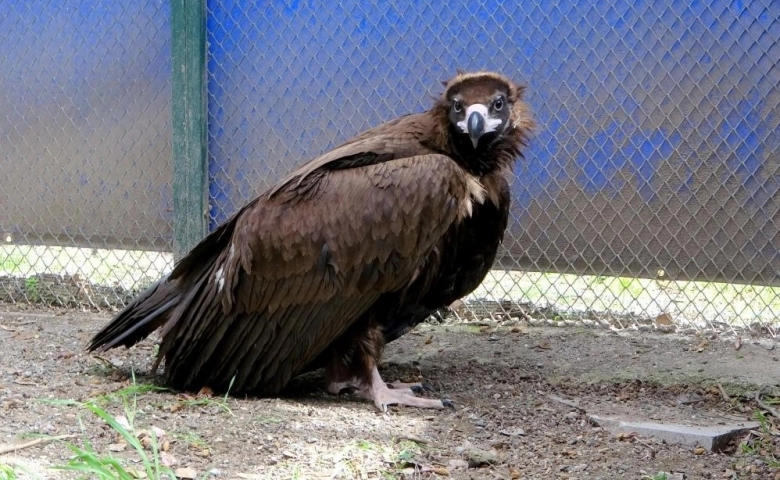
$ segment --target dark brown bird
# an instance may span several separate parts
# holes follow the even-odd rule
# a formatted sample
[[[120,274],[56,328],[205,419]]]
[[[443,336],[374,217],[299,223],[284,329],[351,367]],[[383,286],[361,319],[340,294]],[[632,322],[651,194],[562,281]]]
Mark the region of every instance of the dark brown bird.
[[[445,84],[445,91],[428,112],[404,116],[365,132],[304,165],[236,213],[176,264],[172,272],[140,295],[91,340],[89,351],[134,345],[160,327],[162,339],[157,360],[165,360],[164,382],[175,388],[196,390],[203,386],[232,393],[277,394],[295,375],[324,366],[331,394],[350,389],[373,401],[383,411],[389,403],[438,408],[451,405],[450,401],[416,397],[420,384],[385,384],[376,368],[384,345],[407,332],[438,309],[473,291],[489,271],[506,228],[510,201],[507,176],[534,126],[529,109],[521,98],[524,89],[496,72],[460,73]]]

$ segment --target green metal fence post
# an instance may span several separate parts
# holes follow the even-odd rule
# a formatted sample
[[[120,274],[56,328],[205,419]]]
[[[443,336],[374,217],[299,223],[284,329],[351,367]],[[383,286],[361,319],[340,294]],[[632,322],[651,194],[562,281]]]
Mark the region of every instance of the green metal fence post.
[[[200,241],[207,232],[208,186],[207,181],[207,145],[206,76],[206,0],[172,0],[171,6],[172,24],[172,110],[173,130],[172,148],[173,164],[174,256],[177,261]]]

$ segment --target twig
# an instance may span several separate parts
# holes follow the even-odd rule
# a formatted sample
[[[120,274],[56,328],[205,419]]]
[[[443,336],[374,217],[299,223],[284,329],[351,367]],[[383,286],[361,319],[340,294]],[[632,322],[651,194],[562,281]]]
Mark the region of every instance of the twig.
[[[777,419],[780,419],[780,412],[777,410],[766,404],[762,402],[760,396],[761,396],[760,392],[756,392],[755,400],[759,407],[767,411],[768,412]]]
[[[13,380],[12,383],[24,386],[38,386],[38,384],[34,382],[22,380]]]
[[[13,445],[0,446],[0,455],[10,453],[44,443],[66,439],[76,437],[77,435],[68,434],[70,435],[64,435],[49,437],[44,437],[33,440],[25,443]]]
[[[643,441],[636,437],[634,437],[633,440],[638,443],[644,446],[650,450],[654,456],[657,452],[651,445]]]
[[[729,402],[732,400],[731,399],[728,395],[723,387],[720,383],[719,384],[718,382],[717,387],[722,397],[725,402]]]
[[[563,405],[577,410],[583,413],[587,411],[582,407],[577,402],[569,400],[563,398],[552,394],[547,394],[547,398],[552,401]]]
[[[420,444],[427,444],[431,443],[427,440],[413,435],[408,434],[404,434],[399,436],[398,437],[397,435],[396,440],[405,440]]]

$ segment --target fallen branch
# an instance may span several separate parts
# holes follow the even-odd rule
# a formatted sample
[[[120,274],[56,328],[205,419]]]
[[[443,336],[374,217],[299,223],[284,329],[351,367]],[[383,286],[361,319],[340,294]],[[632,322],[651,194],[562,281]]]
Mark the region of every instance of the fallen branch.
[[[760,392],[757,392],[755,398],[757,405],[764,410],[768,412],[777,419],[780,419],[780,412],[772,407],[766,404],[761,401],[761,396]]]
[[[64,435],[49,437],[44,437],[40,438],[24,443],[20,444],[0,446],[0,455],[11,453],[27,448],[35,446],[40,444],[76,437],[76,435]]]

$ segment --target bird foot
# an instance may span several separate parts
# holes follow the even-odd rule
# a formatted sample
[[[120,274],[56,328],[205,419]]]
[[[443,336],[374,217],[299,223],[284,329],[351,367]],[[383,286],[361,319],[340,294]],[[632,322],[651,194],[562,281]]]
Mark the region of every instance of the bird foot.
[[[371,385],[361,390],[361,395],[368,399],[372,400],[377,408],[382,412],[386,412],[388,405],[404,405],[422,408],[427,408],[442,409],[446,407],[454,408],[454,404],[451,400],[422,398],[414,396],[415,390],[419,389],[417,393],[421,393],[424,389],[433,390],[431,386],[426,384],[404,384],[400,382],[395,382],[392,384],[386,384],[382,379],[376,367],[373,368]]]
[[[407,383],[401,382],[397,380],[397,381],[391,383],[387,383],[387,387],[394,390],[399,390],[405,393],[410,394],[420,394],[426,392],[434,392],[435,390],[431,384],[423,382],[413,383]]]

